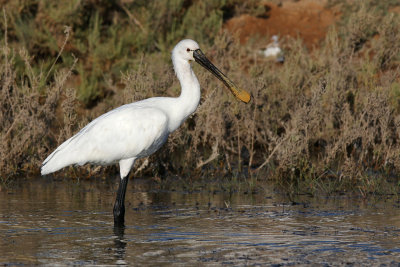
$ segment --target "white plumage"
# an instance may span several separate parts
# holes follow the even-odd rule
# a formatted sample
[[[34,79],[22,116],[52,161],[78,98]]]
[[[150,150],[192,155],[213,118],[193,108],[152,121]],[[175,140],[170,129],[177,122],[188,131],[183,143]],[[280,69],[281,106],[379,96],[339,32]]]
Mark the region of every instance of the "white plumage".
[[[169,134],[179,127],[188,116],[196,110],[200,99],[200,85],[191,68],[189,60],[193,60],[193,53],[186,53],[187,46],[192,51],[199,49],[198,44],[191,40],[183,40],[173,49],[172,58],[175,70],[182,87],[181,95],[177,98],[167,97],[154,97],[122,106],[106,113],[91,122],[79,132],[59,146],[54,152],[47,157],[43,163],[41,170],[42,175],[48,174],[70,165],[75,164],[82,165],[88,163],[106,165],[120,162],[126,170],[121,173],[121,179],[127,175],[134,162],[138,158],[149,156],[160,148],[165,142]]]
[[[279,45],[278,37],[279,36],[275,35],[271,37],[272,42],[270,43],[269,43],[265,49],[259,51],[259,53],[263,55],[268,58],[272,58],[275,59],[276,62],[284,62],[284,58],[283,53]]]
[[[172,51],[172,59],[175,72],[180,82],[182,90],[179,97],[155,97],[125,105],[110,111],[94,120],[75,135],[62,144],[44,160],[41,169],[42,176],[48,174],[70,165],[82,165],[87,163],[105,165],[119,162],[121,179],[114,208],[114,221],[117,226],[123,224],[125,211],[124,202],[127,183],[127,177],[136,159],[148,156],[158,150],[166,141],[169,135],[181,125],[187,117],[195,111],[200,101],[200,85],[191,67],[191,61],[195,61],[210,71],[226,85],[236,97],[246,103],[250,101],[250,95],[245,91],[239,88],[212,64],[204,55],[195,41],[187,39],[178,43]]]
[[[54,172],[66,166],[74,164],[83,165],[87,163],[106,165],[115,163],[121,160],[130,159],[135,160],[136,158],[148,156],[157,150],[166,140],[170,132],[168,126],[169,118],[166,112],[161,109],[155,108],[148,104],[154,104],[156,99],[148,99],[154,101],[143,101],[122,106],[107,113],[94,120],[74,136],[67,140],[61,145],[44,161],[41,171],[43,175]]]

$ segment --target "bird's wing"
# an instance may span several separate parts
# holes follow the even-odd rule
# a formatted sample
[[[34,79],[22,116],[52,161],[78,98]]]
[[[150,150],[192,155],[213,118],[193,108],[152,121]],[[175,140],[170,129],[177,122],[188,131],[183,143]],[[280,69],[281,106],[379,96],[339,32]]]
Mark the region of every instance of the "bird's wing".
[[[164,112],[157,108],[134,105],[130,104],[113,110],[97,118],[90,123],[78,133],[59,146],[43,163],[42,167],[42,172],[52,172],[68,165],[75,164],[82,165],[86,163],[110,164],[126,158],[146,156],[156,151],[165,141],[168,136],[168,117]],[[43,171],[44,166],[49,170]]]

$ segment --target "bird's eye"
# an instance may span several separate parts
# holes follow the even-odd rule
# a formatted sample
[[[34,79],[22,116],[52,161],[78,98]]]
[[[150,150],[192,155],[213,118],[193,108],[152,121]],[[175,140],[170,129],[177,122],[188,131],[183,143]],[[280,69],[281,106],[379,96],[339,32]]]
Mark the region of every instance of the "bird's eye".
[[[189,48],[187,48],[187,52],[190,52],[192,50]]]

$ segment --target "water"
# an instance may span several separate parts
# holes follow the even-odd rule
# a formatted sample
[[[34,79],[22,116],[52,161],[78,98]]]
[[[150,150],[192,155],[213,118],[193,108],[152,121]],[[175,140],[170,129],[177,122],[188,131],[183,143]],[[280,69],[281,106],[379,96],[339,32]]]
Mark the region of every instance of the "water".
[[[117,184],[94,179],[87,181],[54,181],[50,179],[39,178],[24,181],[8,190],[0,190],[0,265],[22,266],[27,265],[131,265],[148,265],[152,266],[175,265],[217,266],[224,265],[275,265],[341,265],[360,266],[371,265],[400,266],[400,205],[395,197],[365,201],[350,197],[306,199],[295,205],[271,191],[253,195],[241,193],[231,194],[206,190],[193,193],[185,191],[163,191],[147,184],[145,180],[131,180],[127,192],[126,229],[113,229],[112,207]]]

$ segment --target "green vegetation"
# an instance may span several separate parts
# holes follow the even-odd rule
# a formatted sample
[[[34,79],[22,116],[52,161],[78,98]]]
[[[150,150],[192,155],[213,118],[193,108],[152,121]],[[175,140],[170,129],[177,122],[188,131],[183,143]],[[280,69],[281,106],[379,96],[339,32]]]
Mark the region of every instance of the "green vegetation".
[[[134,175],[150,175],[161,178],[167,173],[195,177],[204,176],[231,177],[235,180],[247,179],[250,187],[254,187],[257,180],[271,179],[293,193],[329,193],[353,191],[363,195],[399,192],[400,148],[400,15],[387,10],[397,3],[377,1],[330,1],[329,5],[341,6],[343,14],[340,21],[330,29],[325,39],[316,50],[308,51],[300,39],[287,39],[285,43],[285,63],[281,65],[255,57],[254,42],[242,46],[232,35],[222,30],[224,21],[233,16],[244,13],[261,14],[259,1],[246,2],[231,0],[213,2],[176,0],[164,1],[40,1],[9,1],[3,10],[1,43],[0,134],[0,176],[3,181],[25,174],[37,175],[41,161],[59,144],[96,116],[125,103],[153,96],[178,96],[180,87],[171,67],[170,50],[181,38],[193,38],[201,44],[203,50],[228,76],[253,94],[253,101],[247,105],[237,102],[222,89],[223,85],[199,67],[194,67],[203,88],[201,104],[198,110],[170,139],[159,153],[138,163]],[[57,175],[87,176],[115,172],[115,167],[88,168],[67,169]]]

